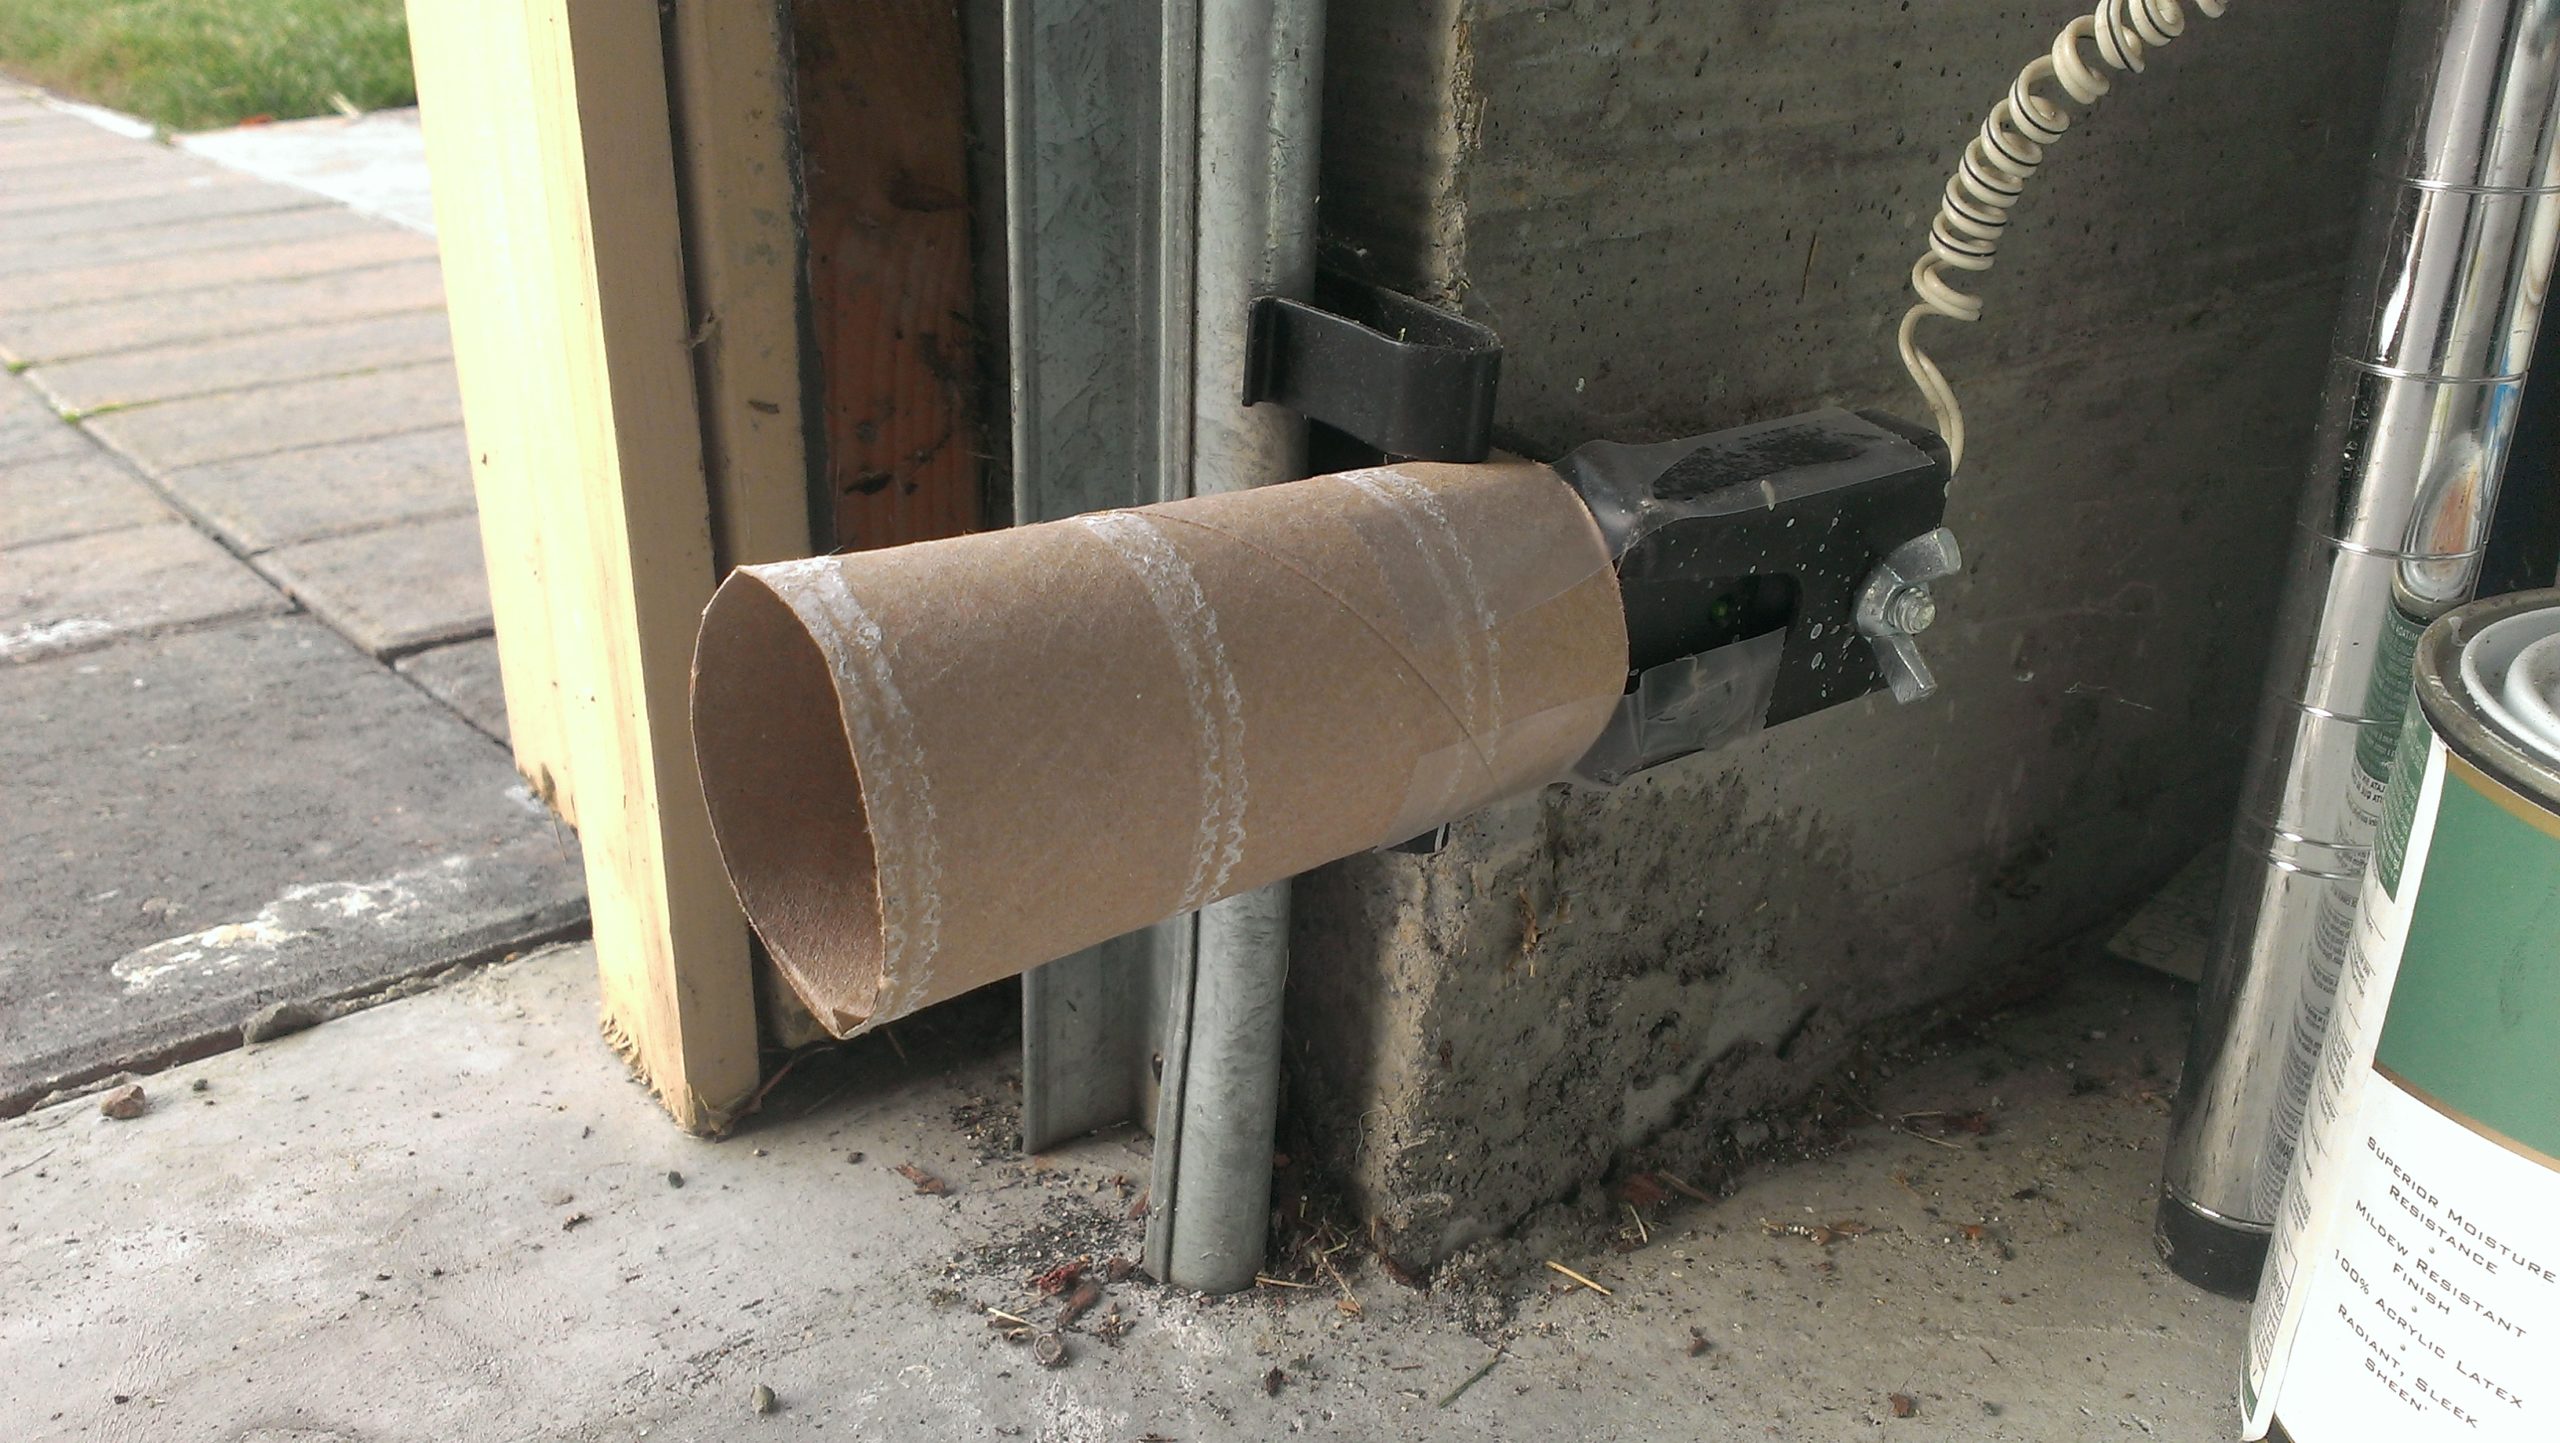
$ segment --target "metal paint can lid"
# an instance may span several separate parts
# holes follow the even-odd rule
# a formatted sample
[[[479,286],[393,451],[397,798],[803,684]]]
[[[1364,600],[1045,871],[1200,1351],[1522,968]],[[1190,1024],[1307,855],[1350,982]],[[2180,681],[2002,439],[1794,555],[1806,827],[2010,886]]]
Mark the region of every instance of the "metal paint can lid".
[[[2463,686],[2488,720],[2549,764],[2560,765],[2560,608],[2543,608],[2502,618],[2483,628],[2464,645],[2459,664]]]

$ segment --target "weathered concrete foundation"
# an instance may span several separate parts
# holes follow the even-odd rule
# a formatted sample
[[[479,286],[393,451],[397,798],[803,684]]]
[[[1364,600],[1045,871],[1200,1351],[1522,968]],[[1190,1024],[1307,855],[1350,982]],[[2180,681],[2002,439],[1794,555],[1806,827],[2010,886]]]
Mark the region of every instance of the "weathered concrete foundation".
[[[1969,561],[1924,642],[1942,692],[1908,709],[1876,698],[1653,773],[1614,793],[1557,790],[1473,817],[1437,857],[1364,855],[1299,883],[1290,1022],[1294,1097],[1360,1206],[1407,1261],[1432,1261],[1569,1193],[1666,1127],[1706,1128],[1802,1093],[1875,1021],[2020,980],[2052,946],[2147,893],[2228,823],[2395,7],[2377,0],[2309,8],[2236,7],[2127,80],[2056,147],[1985,285],[1988,319],[1931,333],[1966,407],[1972,447],[1949,508]],[[1509,0],[1403,0],[1337,8],[1329,48],[1324,225],[1337,250],[1377,276],[1490,323],[1506,340],[1501,439],[1540,458],[1595,437],[1654,440],[1835,403],[1920,413],[1890,339],[1945,172],[1982,113],[2074,7],[1530,4]]]

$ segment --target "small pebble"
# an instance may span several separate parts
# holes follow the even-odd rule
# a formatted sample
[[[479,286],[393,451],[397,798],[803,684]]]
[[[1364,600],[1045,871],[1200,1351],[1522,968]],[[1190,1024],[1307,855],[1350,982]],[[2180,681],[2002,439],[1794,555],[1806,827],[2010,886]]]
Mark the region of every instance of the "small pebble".
[[[753,1387],[750,1400],[752,1410],[759,1415],[769,1415],[777,1410],[778,1402],[773,1390],[765,1384],[759,1383]]]
[[[685,1178],[680,1171],[671,1169],[665,1175],[666,1182],[672,1188],[682,1188],[685,1184]]]
[[[293,1002],[279,1002],[252,1014],[241,1026],[241,1035],[244,1045],[256,1045],[275,1040],[316,1026],[322,1019],[316,1010],[304,1004]]]
[[[126,1083],[107,1092],[100,1098],[98,1109],[105,1117],[116,1120],[131,1120],[142,1115],[146,1107],[146,1097],[143,1089],[139,1083]]]
[[[190,1090],[197,1093],[202,1093],[209,1090],[209,1080],[201,1076],[192,1080],[190,1084]]]

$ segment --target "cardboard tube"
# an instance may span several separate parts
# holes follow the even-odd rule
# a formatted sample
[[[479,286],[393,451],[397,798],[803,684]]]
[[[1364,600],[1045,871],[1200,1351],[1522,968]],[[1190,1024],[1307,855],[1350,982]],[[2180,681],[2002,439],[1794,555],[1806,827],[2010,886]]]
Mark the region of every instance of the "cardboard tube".
[[[739,898],[782,974],[836,1036],[853,1033],[1141,926],[1427,828],[1559,775],[1596,739],[1626,681],[1625,623],[1604,541],[1582,502],[1548,467],[1514,462],[1469,467],[1412,463],[896,548],[739,569],[708,606],[694,661],[694,739],[716,837]]]

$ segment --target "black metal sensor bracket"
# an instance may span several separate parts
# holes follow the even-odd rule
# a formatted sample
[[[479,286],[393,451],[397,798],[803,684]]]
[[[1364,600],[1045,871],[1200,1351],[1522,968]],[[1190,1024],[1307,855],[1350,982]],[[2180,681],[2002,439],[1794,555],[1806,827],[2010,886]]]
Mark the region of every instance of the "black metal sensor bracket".
[[[1954,537],[1941,526],[1950,475],[1947,450],[1938,435],[1881,413],[1827,409],[1653,446],[1592,442],[1564,457],[1556,467],[1589,505],[1615,558],[1629,634],[1630,676],[1616,716],[1576,773],[1602,783],[1882,690],[1908,703],[1936,687],[1912,639],[1935,619],[1931,583],[1956,573],[1962,562]]]
[[[1242,395],[1244,404],[1274,403],[1335,428],[1393,457],[1439,462],[1477,462],[1488,456],[1502,349],[1498,335],[1481,325],[1398,293],[1328,274],[1318,277],[1315,304],[1266,295],[1251,302]]]

